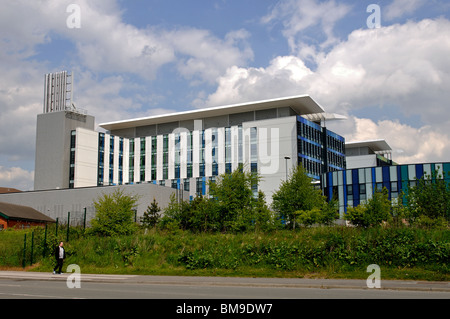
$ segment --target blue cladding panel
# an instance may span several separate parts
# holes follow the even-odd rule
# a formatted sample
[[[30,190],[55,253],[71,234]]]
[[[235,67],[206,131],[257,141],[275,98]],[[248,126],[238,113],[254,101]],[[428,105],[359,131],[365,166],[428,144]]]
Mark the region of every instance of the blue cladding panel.
[[[332,199],[333,193],[333,183],[332,172],[328,172],[327,174],[327,178],[328,194],[328,198],[331,199]]]
[[[386,187],[389,191],[390,193],[390,173],[389,166],[384,166],[382,167],[383,183],[383,187]]]
[[[348,206],[347,191],[347,175],[344,170],[343,175],[343,188],[344,204],[344,209]]]
[[[390,177],[389,166],[383,166],[382,168],[383,182],[386,181],[386,182],[390,182]]]
[[[424,173],[424,169],[423,164],[417,164],[415,168],[416,168],[416,178],[419,179],[423,177]]]
[[[359,184],[359,178],[358,169],[353,169],[352,171],[352,175],[353,193],[353,206],[355,206],[359,205],[360,201]]]
[[[397,178],[399,191],[400,193],[403,189],[403,185],[401,177],[401,166],[399,166],[401,165],[397,166]]]

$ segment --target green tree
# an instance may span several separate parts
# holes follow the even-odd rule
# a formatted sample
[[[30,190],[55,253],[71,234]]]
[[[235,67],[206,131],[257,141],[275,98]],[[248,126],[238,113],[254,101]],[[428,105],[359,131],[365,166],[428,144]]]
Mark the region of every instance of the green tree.
[[[321,214],[321,210],[315,207],[310,210],[302,210],[294,212],[296,222],[305,226],[310,226],[314,224],[319,222]]]
[[[450,220],[450,185],[444,176],[435,171],[430,175],[424,176],[416,181],[414,186],[408,186],[405,196],[406,202],[407,216],[410,222],[413,223],[417,220],[424,220],[423,216],[432,219],[437,219]]]
[[[135,221],[134,223],[135,212],[134,208],[138,200],[136,196],[125,195],[123,189],[118,189],[110,194],[104,194],[101,196],[93,203],[96,211],[96,216],[91,222],[90,232],[107,236],[124,235],[133,233],[137,228]]]
[[[174,228],[176,224],[178,228],[186,229],[189,225],[188,220],[189,222],[189,217],[187,216],[186,207],[188,204],[178,201],[174,193],[170,194],[170,200],[167,206],[164,211],[163,217],[161,218],[160,223],[161,228]]]
[[[195,231],[202,232],[215,231],[219,229],[217,218],[217,205],[210,199],[201,195],[196,197],[190,202],[185,206],[186,214],[185,214],[189,219],[189,228]]]
[[[333,198],[331,200],[324,204],[322,208],[320,213],[318,222],[319,224],[330,225],[337,219],[339,218],[339,201]]]
[[[214,183],[209,184],[209,192],[216,205],[218,214],[218,222],[223,231],[230,229],[237,231],[247,229],[252,219],[253,210],[258,200],[253,195],[253,186],[258,185],[259,180],[259,176],[253,173],[244,171],[242,166],[230,173],[226,173],[219,176]]]
[[[141,222],[144,228],[151,228],[155,226],[158,222],[161,216],[160,213],[161,209],[158,205],[155,198],[154,198],[152,203],[149,205],[141,218]]]
[[[355,207],[348,207],[347,210],[346,214],[344,215],[344,219],[350,221],[352,225],[362,227],[366,227],[370,226],[366,219],[367,211],[366,205],[364,204],[360,204]]]
[[[302,166],[298,165],[292,172],[288,180],[282,182],[281,186],[272,196],[273,201],[272,204],[273,209],[277,212],[278,216],[286,222],[290,224],[293,229],[295,228],[296,220],[297,216],[300,215],[299,211],[310,211],[314,209],[322,209],[326,203],[326,197],[322,195],[321,190],[315,188],[310,177],[306,174]]]
[[[274,225],[274,220],[272,212],[267,205],[265,198],[265,194],[260,190],[258,193],[258,197],[254,206],[253,211],[253,224],[256,231],[262,230],[263,231],[272,230]]]
[[[253,187],[257,184],[259,179],[257,175],[249,172],[245,172],[241,167],[230,173],[226,173],[219,176],[214,183],[209,183],[209,193],[210,197],[198,196],[191,201],[187,202],[179,202],[173,195],[169,204],[164,212],[164,216],[161,220],[160,226],[163,228],[173,228],[176,226],[180,228],[197,232],[222,231],[244,231],[253,229],[258,230],[267,230],[271,228],[273,224],[273,218],[272,213],[267,206],[264,194],[260,191],[256,197],[253,193]]]
[[[310,226],[314,224],[320,224],[329,225],[333,223],[339,216],[338,207],[338,202],[333,199],[327,203],[323,203],[322,207],[315,207],[310,210],[300,210],[293,213],[295,218],[296,222],[305,226]]]
[[[356,207],[349,207],[345,216],[345,219],[349,220],[353,225],[365,227],[378,226],[382,224],[382,222],[392,222],[391,207],[391,203],[388,198],[388,191],[385,187],[381,191],[376,191],[373,195],[367,202],[368,203],[361,204]]]

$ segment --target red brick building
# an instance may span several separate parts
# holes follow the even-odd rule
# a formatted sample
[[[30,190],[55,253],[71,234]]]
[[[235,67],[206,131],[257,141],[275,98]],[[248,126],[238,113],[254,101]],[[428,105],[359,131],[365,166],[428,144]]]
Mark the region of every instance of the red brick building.
[[[46,224],[56,222],[53,219],[30,207],[26,206],[12,204],[8,203],[0,202],[0,230],[9,228],[13,227],[18,228],[24,228],[34,226],[42,226]]]

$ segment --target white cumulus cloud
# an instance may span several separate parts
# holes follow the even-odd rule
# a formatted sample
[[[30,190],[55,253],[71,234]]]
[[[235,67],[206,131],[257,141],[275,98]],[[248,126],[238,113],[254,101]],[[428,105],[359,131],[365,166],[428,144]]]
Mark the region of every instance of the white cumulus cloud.
[[[224,105],[230,103],[302,94],[309,94],[328,111],[351,115],[355,111],[369,109],[387,112],[396,109],[399,116],[387,122],[371,122],[377,129],[375,134],[369,134],[374,138],[385,138],[397,147],[403,146],[404,152],[399,159],[406,161],[412,161],[440,159],[450,156],[448,127],[450,91],[450,62],[448,58],[450,51],[450,21],[443,19],[426,19],[418,22],[411,21],[374,30],[362,29],[353,31],[346,40],[336,45],[326,54],[321,53],[316,56],[317,68],[313,70],[306,67],[301,57],[292,55],[274,58],[266,68],[233,67],[228,69],[225,75],[219,78],[217,90],[205,98],[196,100],[196,106],[209,105]],[[357,128],[357,121],[350,121],[351,128],[343,130],[345,126],[341,121],[336,125],[335,132],[345,131],[346,136],[362,139],[366,137]],[[421,127],[406,124],[409,116],[416,116],[420,118]],[[418,140],[421,146],[406,147],[407,143],[414,146]],[[369,133],[369,125],[363,128]],[[412,139],[407,139],[408,133]]]

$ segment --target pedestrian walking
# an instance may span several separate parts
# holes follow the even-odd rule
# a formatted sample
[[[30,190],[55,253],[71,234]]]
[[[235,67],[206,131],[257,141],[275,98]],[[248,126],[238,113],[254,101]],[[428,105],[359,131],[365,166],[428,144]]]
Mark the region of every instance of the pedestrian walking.
[[[53,274],[61,274],[62,272],[63,263],[65,258],[65,251],[63,247],[63,242],[61,241],[57,247],[56,246],[55,253],[56,265],[53,270]]]

